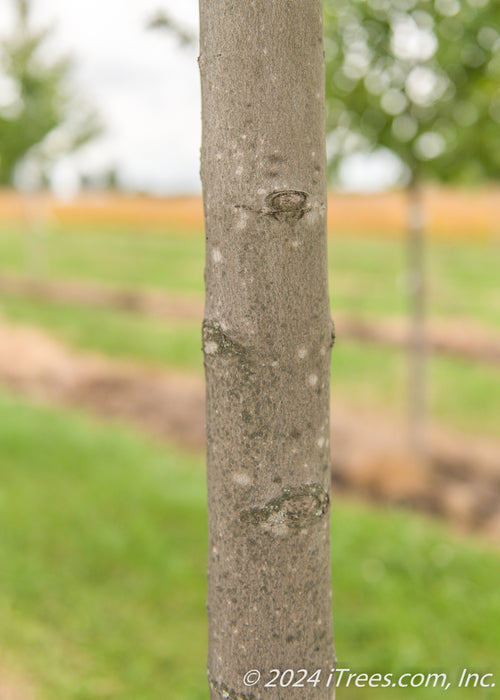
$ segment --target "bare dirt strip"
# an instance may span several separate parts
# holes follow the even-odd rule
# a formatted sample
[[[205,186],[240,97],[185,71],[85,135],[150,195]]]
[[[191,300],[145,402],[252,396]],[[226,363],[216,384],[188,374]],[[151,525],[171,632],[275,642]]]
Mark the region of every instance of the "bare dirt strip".
[[[335,491],[378,502],[405,505],[442,517],[464,530],[479,532],[500,543],[500,444],[435,428],[430,437],[430,460],[428,465],[417,464],[405,450],[405,426],[392,417],[359,412],[333,403],[331,441]],[[112,360],[93,354],[80,352],[56,340],[46,333],[30,326],[8,324],[0,319],[0,385],[31,399],[60,406],[82,408],[101,418],[118,420],[133,425],[157,438],[198,450],[204,450],[204,388],[202,378]]]
[[[0,662],[0,700],[35,700],[36,695],[34,689],[30,683],[18,673],[14,673],[3,667]]]
[[[23,276],[3,273],[0,277],[0,294],[17,297],[32,298],[53,303],[73,304],[130,311],[150,316],[172,320],[195,320],[201,322],[203,314],[203,304],[200,298],[169,295],[159,291],[131,289],[93,282],[70,280],[36,280]],[[483,363],[495,365],[500,365],[500,334],[469,320],[445,320],[428,324],[428,343],[431,351]],[[360,318],[335,314],[336,337],[400,348],[408,347],[408,325],[404,318],[380,319],[375,322]]]

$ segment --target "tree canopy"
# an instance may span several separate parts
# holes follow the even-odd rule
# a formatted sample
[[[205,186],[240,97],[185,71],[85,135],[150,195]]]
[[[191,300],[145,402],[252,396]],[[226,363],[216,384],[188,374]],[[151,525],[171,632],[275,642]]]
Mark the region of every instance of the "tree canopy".
[[[101,132],[101,126],[95,112],[77,99],[70,87],[71,63],[67,56],[51,61],[44,57],[44,47],[51,34],[50,28],[36,29],[31,27],[28,0],[15,0],[16,17],[14,31],[0,42],[0,185],[12,185],[17,167],[28,157],[32,158],[42,174],[53,159],[60,155],[74,151]]]
[[[181,25],[175,17],[163,10],[160,10],[152,16],[147,25],[147,29],[159,29],[176,38],[180,45],[183,47],[196,45],[198,39],[195,33]]]
[[[324,0],[326,69],[327,129],[329,136],[330,168],[333,173],[348,154],[385,149],[396,155],[404,167],[403,179],[407,182],[428,178],[448,182],[469,182],[500,177],[500,5],[497,0]]]

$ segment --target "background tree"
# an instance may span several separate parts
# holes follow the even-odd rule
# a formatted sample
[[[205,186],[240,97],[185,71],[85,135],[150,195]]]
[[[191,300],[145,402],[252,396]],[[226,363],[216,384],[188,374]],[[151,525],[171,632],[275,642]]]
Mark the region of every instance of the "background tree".
[[[197,42],[197,38],[196,33],[181,25],[175,17],[163,10],[158,10],[151,18],[148,22],[147,28],[161,30],[176,38],[180,45],[184,47],[188,47],[195,46]]]
[[[51,35],[51,29],[33,29],[30,20],[30,4],[28,0],[14,0],[15,25],[11,34],[0,42],[0,78],[3,96],[0,106],[0,186],[19,186],[27,192],[48,185],[50,167],[58,157],[72,153],[100,134],[102,127],[94,111],[75,96],[70,85],[72,64],[66,56],[52,61],[45,56],[46,45]],[[43,221],[39,205],[32,195],[24,194],[23,201],[26,219],[25,263],[27,272],[35,277],[43,274],[47,268]]]
[[[431,179],[443,182],[466,183],[500,176],[500,142],[498,135],[500,120],[500,4],[494,0],[325,0],[327,125],[331,171],[336,173],[346,156],[384,150],[396,156],[401,165],[401,183],[406,185],[409,200],[408,234],[410,267],[409,286],[412,318],[410,344],[410,420],[412,445],[416,455],[425,456],[424,428],[425,406],[425,303],[423,261],[423,240],[424,220],[421,195],[421,182]]]
[[[0,43],[0,61],[3,98],[0,107],[0,186],[13,185],[18,166],[29,157],[38,170],[42,182],[47,173],[47,167],[59,156],[76,150],[101,132],[101,126],[95,113],[74,96],[70,87],[71,63],[67,57],[49,61],[44,54],[45,46],[51,34],[51,29],[33,29],[30,22],[30,6],[28,0],[15,0],[15,25],[11,34]]]
[[[202,176],[206,229],[206,299],[203,339],[207,394],[207,455],[209,535],[208,593],[209,646],[208,669],[211,698],[302,698],[314,689],[314,698],[332,698],[333,682],[327,688],[327,680],[334,663],[331,606],[329,523],[330,462],[329,433],[329,379],[332,330],[329,311],[326,239],[326,166],[324,116],[324,74],[321,0],[298,3],[282,0],[235,3],[231,0],[200,0],[200,64],[202,92]],[[262,687],[272,669],[321,669],[322,678],[304,682],[303,688]],[[262,682],[249,689],[242,680],[249,669],[262,671]]]

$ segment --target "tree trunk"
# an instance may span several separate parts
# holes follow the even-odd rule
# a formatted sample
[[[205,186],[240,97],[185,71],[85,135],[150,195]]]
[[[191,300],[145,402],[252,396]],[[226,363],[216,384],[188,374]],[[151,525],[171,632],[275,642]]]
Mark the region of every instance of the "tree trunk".
[[[409,304],[410,325],[409,352],[409,383],[408,394],[410,447],[415,457],[421,461],[426,459],[427,450],[426,439],[427,393],[427,357],[428,353],[426,327],[425,255],[424,236],[424,208],[420,184],[413,179],[408,188],[408,203],[409,207],[408,226]]]
[[[26,275],[34,279],[41,279],[47,276],[48,270],[48,250],[47,233],[45,225],[46,219],[45,204],[43,200],[44,194],[29,192],[24,192],[20,194],[24,216],[23,222],[24,244],[24,270]]]
[[[211,698],[329,698],[334,694],[331,670],[334,666],[331,602],[329,522],[330,484],[329,414],[329,375],[333,328],[329,314],[326,235],[326,168],[324,118],[324,75],[321,1],[259,0],[237,3],[230,0],[200,0],[201,36],[200,58],[203,128],[201,169],[206,223],[206,300],[203,340],[206,380],[209,549],[207,610],[209,623],[208,672]],[[292,684],[301,680],[298,670],[321,671],[317,687],[303,679],[301,687],[264,686],[273,676],[271,669],[295,671]],[[244,674],[254,668],[263,676],[252,688],[245,685]],[[290,672],[280,681],[288,684]]]

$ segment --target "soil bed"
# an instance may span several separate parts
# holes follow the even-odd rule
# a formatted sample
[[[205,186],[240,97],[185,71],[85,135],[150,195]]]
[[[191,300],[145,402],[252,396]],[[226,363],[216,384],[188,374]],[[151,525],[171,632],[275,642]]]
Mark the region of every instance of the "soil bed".
[[[53,303],[67,303],[129,311],[160,318],[201,321],[203,313],[203,301],[195,297],[175,296],[159,291],[125,288],[94,282],[70,280],[37,280],[15,274],[1,274],[0,279],[0,294],[35,299]],[[500,365],[500,335],[470,320],[444,320],[431,322],[428,328],[429,349],[433,351],[482,363]],[[403,348],[408,345],[408,325],[405,319],[397,318],[374,321],[338,314],[334,314],[337,337]]]
[[[500,543],[500,447],[497,443],[437,429],[431,433],[429,465],[417,464],[405,450],[405,428],[391,417],[372,414],[363,415],[333,402],[332,407],[332,449],[334,493],[344,493],[376,502],[403,505],[442,517],[464,530],[480,532]],[[184,374],[116,361],[93,354],[77,351],[38,329],[27,325],[11,325],[0,320],[0,385],[28,398],[56,405],[82,408],[101,418],[119,420],[135,426],[156,438],[175,442],[183,447],[204,450],[204,387],[202,379]]]

